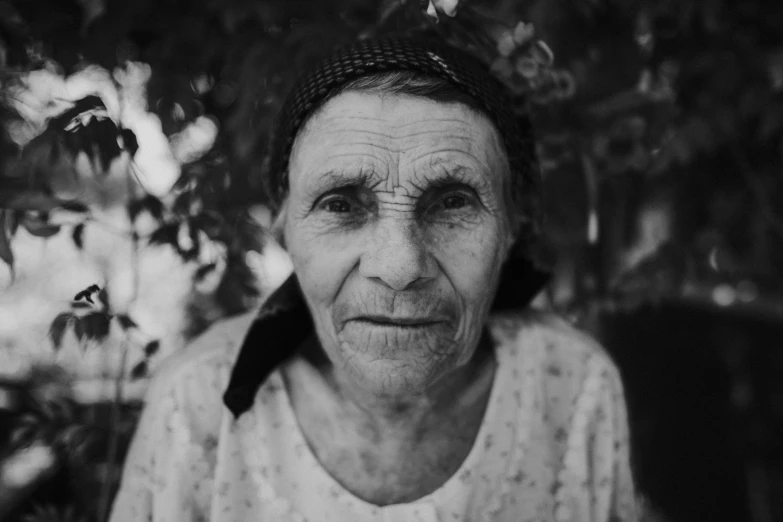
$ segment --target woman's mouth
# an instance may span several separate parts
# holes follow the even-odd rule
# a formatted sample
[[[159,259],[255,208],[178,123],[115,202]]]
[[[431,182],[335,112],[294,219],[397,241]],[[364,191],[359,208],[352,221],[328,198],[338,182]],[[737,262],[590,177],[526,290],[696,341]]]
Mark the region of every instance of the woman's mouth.
[[[396,317],[373,315],[365,315],[352,320],[369,325],[383,327],[412,328],[410,329],[423,328],[434,326],[444,322],[443,319],[435,317]]]

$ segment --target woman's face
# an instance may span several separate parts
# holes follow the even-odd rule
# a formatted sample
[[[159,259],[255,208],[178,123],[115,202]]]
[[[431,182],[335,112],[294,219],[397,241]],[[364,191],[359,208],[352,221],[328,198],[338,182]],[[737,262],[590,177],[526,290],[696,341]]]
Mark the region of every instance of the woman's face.
[[[284,239],[316,327],[321,344],[335,366],[370,394],[398,396],[419,394],[468,361],[475,350],[495,292],[500,268],[513,239],[504,196],[509,167],[501,142],[488,118],[461,104],[444,104],[409,96],[346,92],[329,101],[308,123],[297,138],[290,160],[290,196],[284,211]]]

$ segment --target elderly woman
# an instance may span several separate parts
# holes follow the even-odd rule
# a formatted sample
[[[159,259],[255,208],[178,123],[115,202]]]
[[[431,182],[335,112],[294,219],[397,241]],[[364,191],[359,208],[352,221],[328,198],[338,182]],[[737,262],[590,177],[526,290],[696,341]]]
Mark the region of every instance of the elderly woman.
[[[624,521],[635,519],[624,398],[617,370],[600,346],[559,319],[526,309],[531,296],[541,287],[541,276],[527,260],[536,229],[536,167],[529,123],[511,113],[508,95],[482,64],[460,51],[426,39],[366,40],[333,55],[298,83],[287,100],[271,152],[267,182],[280,239],[292,259],[293,275],[270,297],[259,312],[218,323],[189,352],[188,361],[162,371],[153,387],[131,448],[112,521],[451,521]]]

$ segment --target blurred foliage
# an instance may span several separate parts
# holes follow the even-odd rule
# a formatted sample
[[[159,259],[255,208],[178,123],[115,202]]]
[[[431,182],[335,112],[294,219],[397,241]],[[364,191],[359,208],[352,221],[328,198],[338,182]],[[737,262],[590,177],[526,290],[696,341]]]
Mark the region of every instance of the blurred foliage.
[[[83,405],[74,400],[69,380],[58,367],[40,366],[23,381],[0,382],[0,393],[8,399],[0,410],[0,491],[0,518],[5,521],[34,522],[80,522],[105,519],[99,514],[103,507],[99,500],[105,490],[108,501],[117,489],[119,481],[119,467],[106,465],[104,457],[111,446],[124,455],[140,411],[139,405]]]
[[[112,323],[116,322],[124,334],[122,367],[115,386],[115,401],[105,405],[81,405],[73,399],[72,378],[59,367],[35,366],[30,374],[21,379],[0,380],[0,392],[6,399],[0,413],[3,420],[0,438],[0,488],[8,491],[32,489],[35,493],[32,498],[0,499],[0,517],[10,508],[11,515],[25,522],[76,522],[105,519],[119,479],[120,460],[137,419],[138,407],[122,405],[122,382],[126,373],[127,349],[139,340],[138,326],[128,315],[112,313],[107,292],[97,285],[92,285],[74,295],[70,311],[59,314],[53,322],[49,331],[55,351],[59,350],[66,331],[72,329],[83,350],[101,346],[107,337]],[[143,358],[128,371],[131,381],[148,377],[149,360],[159,350],[159,342],[151,339],[143,347]],[[16,477],[11,484],[8,477]]]

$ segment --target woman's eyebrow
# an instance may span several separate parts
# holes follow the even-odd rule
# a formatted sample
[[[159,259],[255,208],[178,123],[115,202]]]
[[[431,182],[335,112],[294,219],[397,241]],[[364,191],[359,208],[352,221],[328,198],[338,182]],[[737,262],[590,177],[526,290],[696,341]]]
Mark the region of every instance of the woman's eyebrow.
[[[457,184],[467,185],[479,188],[489,187],[490,183],[486,176],[481,173],[474,168],[463,165],[449,165],[441,163],[434,169],[426,173],[423,177],[423,184],[420,188],[424,190],[431,189],[437,189]]]
[[[466,185],[481,190],[491,188],[491,181],[485,173],[480,169],[462,164],[455,164],[439,162],[431,168],[417,176],[410,182],[422,192],[428,190],[435,190],[453,185]],[[374,171],[365,167],[354,169],[332,169],[314,174],[312,183],[310,184],[311,190],[320,192],[349,187],[362,187],[370,189],[383,184],[383,177],[376,175]]]
[[[320,189],[330,189],[353,186],[365,186],[373,173],[365,169],[350,170],[338,169],[324,171],[314,175],[313,186]]]

